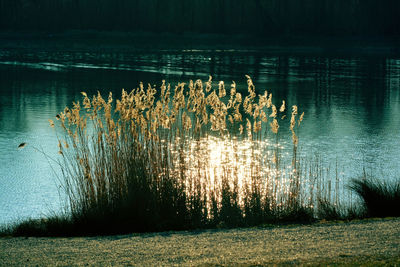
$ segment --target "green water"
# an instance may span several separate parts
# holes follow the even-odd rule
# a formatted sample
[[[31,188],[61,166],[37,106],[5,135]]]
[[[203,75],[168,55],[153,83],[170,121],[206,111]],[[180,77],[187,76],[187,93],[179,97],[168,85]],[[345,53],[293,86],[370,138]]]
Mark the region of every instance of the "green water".
[[[55,133],[48,125],[48,119],[53,119],[64,107],[81,98],[81,91],[93,94],[99,91],[105,94],[112,90],[118,96],[122,88],[129,90],[137,87],[140,81],[157,85],[164,79],[174,85],[179,81],[187,82],[191,79],[207,80],[209,74],[213,75],[214,81],[224,80],[227,85],[234,79],[243,91],[247,91],[245,74],[249,74],[253,79],[257,89],[261,91],[267,90],[273,93],[275,101],[281,102],[284,98],[289,105],[298,104],[300,112],[305,111],[305,119],[299,134],[301,153],[309,157],[320,155],[326,166],[338,166],[339,175],[345,179],[361,175],[364,169],[380,177],[391,179],[400,173],[400,57],[392,54],[378,53],[361,53],[355,56],[350,53],[330,53],[318,50],[305,51],[287,49],[283,52],[278,50],[216,50],[212,48],[190,49],[136,50],[101,49],[43,48],[8,48],[0,49],[0,223],[5,223],[28,217],[38,217],[63,209],[63,199],[57,178],[58,169],[33,148],[43,150],[50,158],[57,158],[57,144]],[[22,142],[28,142],[23,151],[16,148]],[[290,142],[290,138],[281,142]]]

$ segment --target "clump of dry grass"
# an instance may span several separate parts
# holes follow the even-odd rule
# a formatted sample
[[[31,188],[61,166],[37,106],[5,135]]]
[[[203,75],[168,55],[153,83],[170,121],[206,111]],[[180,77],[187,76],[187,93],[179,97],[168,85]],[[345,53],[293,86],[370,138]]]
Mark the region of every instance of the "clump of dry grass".
[[[357,194],[361,200],[362,214],[363,217],[400,217],[400,182],[398,179],[393,181],[389,181],[381,180],[375,178],[369,177],[364,173],[363,177],[351,180],[350,183],[349,188]]]
[[[303,119],[304,112],[300,116],[296,104],[289,111],[284,100],[277,107],[273,102],[271,93],[258,94],[250,77],[246,75],[248,95],[243,96],[233,81],[228,91],[222,81],[214,90],[211,76],[204,84],[201,80],[180,83],[173,88],[164,81],[159,90],[149,85],[146,89],[142,83],[138,88],[129,92],[122,90],[121,98],[114,101],[112,93],[105,100],[100,94],[90,97],[82,91],[83,101],[74,103],[72,108],[67,108],[56,117],[65,135],[59,141],[60,164],[64,180],[64,187],[68,196],[72,222],[86,231],[105,233],[197,228],[222,225],[227,226],[252,225],[283,220],[311,220],[313,216],[313,197],[305,197],[304,183],[300,179],[300,163],[297,157],[298,138],[296,133]],[[282,126],[291,139],[291,154],[288,161],[282,152],[280,133]]]

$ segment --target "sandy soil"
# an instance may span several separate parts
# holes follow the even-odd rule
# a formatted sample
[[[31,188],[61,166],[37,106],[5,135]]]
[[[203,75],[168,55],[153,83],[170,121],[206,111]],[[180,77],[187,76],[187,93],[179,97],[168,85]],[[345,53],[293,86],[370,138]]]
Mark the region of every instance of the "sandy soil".
[[[102,237],[44,238],[0,238],[0,266],[49,266],[94,265],[98,266],[125,265],[156,266],[163,265],[251,265],[286,264],[315,264],[319,265],[334,264],[380,265],[387,264],[400,266],[400,219],[384,219],[353,222],[349,223],[337,223],[259,228],[220,230],[211,230],[195,232],[170,232]]]

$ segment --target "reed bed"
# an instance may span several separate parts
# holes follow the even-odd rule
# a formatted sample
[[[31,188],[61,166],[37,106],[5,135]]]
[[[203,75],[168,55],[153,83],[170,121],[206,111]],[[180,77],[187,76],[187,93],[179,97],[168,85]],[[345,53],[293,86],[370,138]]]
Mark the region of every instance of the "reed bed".
[[[326,213],[329,207],[335,207],[339,199],[331,194],[331,181],[328,186],[317,166],[304,164],[298,155],[298,131],[304,116],[295,104],[288,108],[285,101],[274,103],[271,92],[258,93],[250,77],[247,75],[247,95],[237,88],[234,81],[227,90],[223,81],[214,84],[211,77],[205,83],[201,80],[179,83],[173,88],[164,81],[158,90],[149,84],[147,88],[141,83],[138,88],[129,92],[122,90],[121,98],[114,101],[112,93],[105,99],[100,94],[90,97],[83,91],[83,103],[77,102],[57,115],[57,122],[50,120],[50,125],[62,130],[59,136],[59,149],[63,186],[68,198],[68,216],[53,221],[61,221],[76,234],[107,234],[131,232],[246,226],[280,222],[310,222]]]
[[[0,235],[68,236],[79,235],[116,234],[135,232],[246,226],[280,223],[307,223],[317,220],[345,220],[369,217],[399,216],[399,183],[385,184],[370,178],[352,179],[347,185],[339,173],[338,162],[333,170],[319,157],[312,158],[299,152],[299,140],[298,135],[304,116],[295,104],[289,108],[284,100],[274,102],[271,92],[258,93],[250,77],[246,75],[248,88],[237,89],[235,81],[226,90],[224,82],[213,83],[211,76],[205,83],[201,80],[179,83],[173,88],[163,80],[159,90],[149,84],[146,89],[142,83],[130,92],[123,90],[120,99],[114,100],[111,92],[105,100],[99,93],[90,98],[84,91],[82,103],[74,102],[71,108],[67,107],[57,117],[57,121],[49,120],[51,126],[57,129],[59,156],[58,164],[62,170],[61,183],[67,197],[67,212],[62,215],[54,215],[45,219],[28,220],[0,230]]]

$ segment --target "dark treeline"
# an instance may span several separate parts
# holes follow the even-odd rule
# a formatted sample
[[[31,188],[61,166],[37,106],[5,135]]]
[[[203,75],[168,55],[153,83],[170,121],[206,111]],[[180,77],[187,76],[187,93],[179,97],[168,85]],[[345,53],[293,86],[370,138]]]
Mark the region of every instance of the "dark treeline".
[[[398,35],[400,31],[399,22],[400,0],[0,0],[0,30],[18,30],[56,31],[73,30],[136,31],[169,32],[178,33],[184,32],[207,33],[284,34],[351,35]]]

